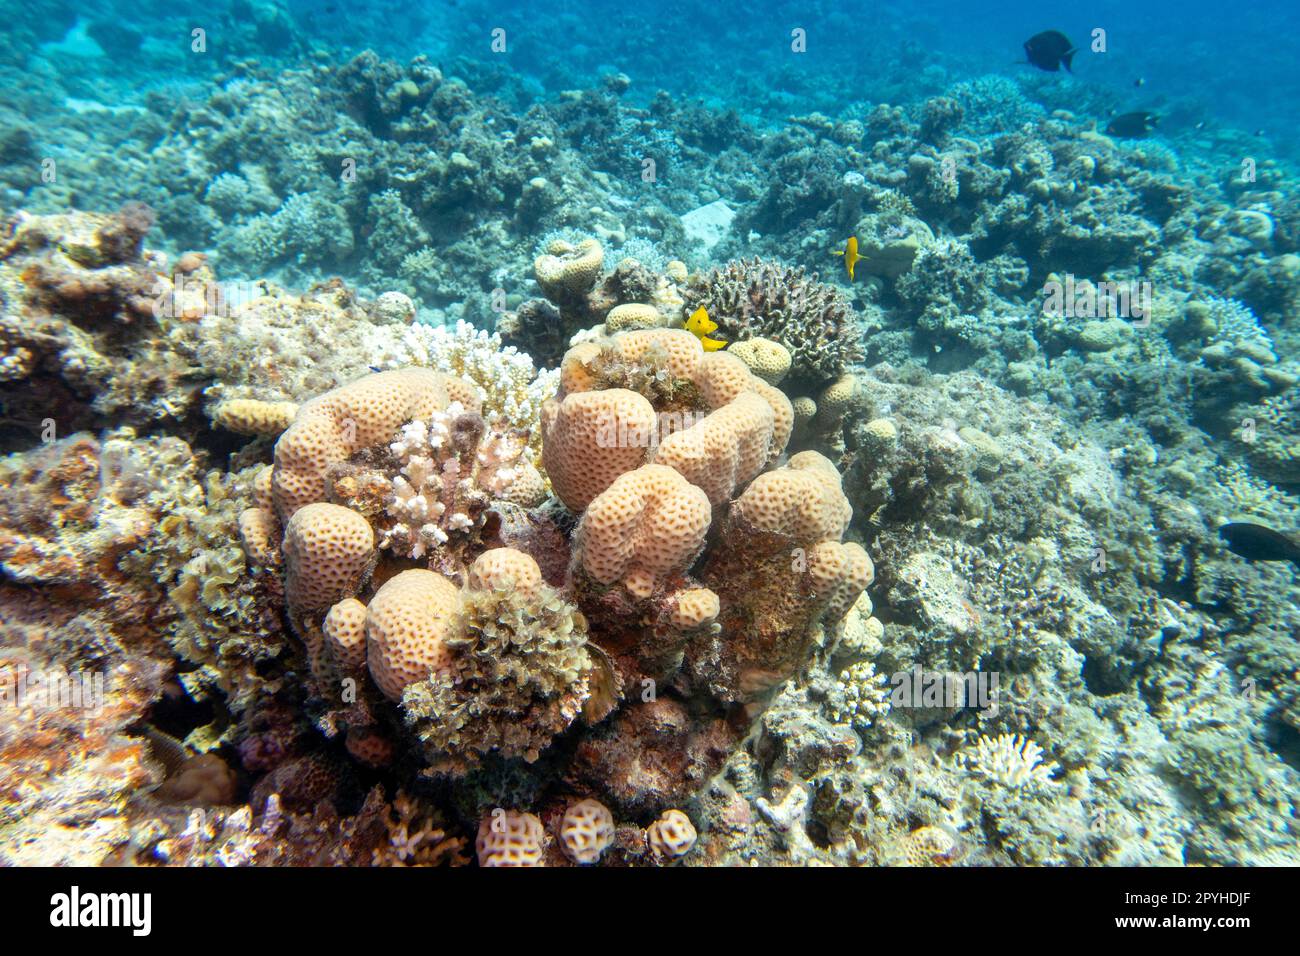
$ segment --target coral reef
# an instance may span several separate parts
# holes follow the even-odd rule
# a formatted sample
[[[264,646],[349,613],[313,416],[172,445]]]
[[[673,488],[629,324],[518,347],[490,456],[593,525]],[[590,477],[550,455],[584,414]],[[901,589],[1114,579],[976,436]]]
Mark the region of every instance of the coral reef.
[[[410,60],[370,51],[358,18],[337,18],[328,44],[291,4],[239,4],[210,57],[185,56],[162,42],[183,19],[157,9],[158,32],[46,5],[0,37],[0,204],[0,766],[0,861],[8,864],[640,866],[753,865],[1294,865],[1297,861],[1300,594],[1290,552],[1243,556],[1219,527],[1248,520],[1287,538],[1299,524],[1300,200],[1284,142],[1234,130],[1170,86],[1159,134],[1127,142],[1103,131],[1128,96],[1083,75],[977,74],[915,41],[901,13],[880,10],[881,68],[863,78],[860,51],[824,33],[815,70],[771,88],[703,50],[676,10],[637,21],[641,37],[601,79],[605,52],[570,40],[591,25],[570,12],[539,20],[509,68],[457,53],[442,41],[483,11],[384,9]],[[1202,54],[1152,37],[1150,55],[1174,84]],[[753,38],[755,26],[702,10],[700,24]],[[693,65],[650,89],[666,48]],[[1273,96],[1267,126],[1285,128],[1293,97]],[[689,318],[701,307],[716,325],[706,349]],[[682,95],[689,82],[717,85],[706,103]],[[744,112],[716,108],[743,90]]]

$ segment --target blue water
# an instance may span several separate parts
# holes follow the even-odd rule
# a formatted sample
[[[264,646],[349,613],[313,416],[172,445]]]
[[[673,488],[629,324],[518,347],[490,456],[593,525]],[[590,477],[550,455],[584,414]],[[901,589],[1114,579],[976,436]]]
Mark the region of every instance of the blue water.
[[[40,0],[3,47],[4,61],[15,69],[44,42],[61,39],[75,20],[106,21],[139,32],[140,50],[101,58],[53,57],[51,70],[70,85],[93,81],[103,96],[128,103],[149,87],[165,89],[247,58],[289,65],[314,53],[340,57],[366,48],[399,59],[423,54],[435,62],[471,72],[517,104],[585,85],[602,72],[623,71],[633,80],[629,98],[646,102],[658,89],[773,120],[816,110],[839,117],[884,98],[923,97],[958,79],[993,73],[1023,80],[1060,105],[1096,99],[1122,109],[1158,109],[1180,118],[1164,131],[1175,136],[1189,123],[1231,124],[1261,134],[1264,148],[1294,155],[1300,118],[1300,12],[1290,4],[1153,1],[1077,3],[990,2],[834,3],[623,3],[613,0],[537,4],[485,2],[417,3],[323,0],[217,3],[187,10],[164,4],[103,4],[80,11],[66,0]],[[1019,63],[1021,41],[1042,29],[1060,29],[1079,46],[1073,77],[1048,78]],[[212,40],[208,56],[170,60],[165,54],[185,47],[189,28],[206,27]],[[791,53],[791,30],[806,30],[806,53]],[[505,30],[505,52],[492,52],[492,30]],[[1091,50],[1097,28],[1105,31],[1105,53]]]

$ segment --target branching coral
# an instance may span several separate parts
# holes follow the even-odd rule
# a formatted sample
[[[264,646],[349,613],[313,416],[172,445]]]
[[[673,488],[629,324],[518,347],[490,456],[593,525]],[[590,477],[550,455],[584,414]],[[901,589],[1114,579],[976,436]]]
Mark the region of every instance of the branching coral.
[[[420,558],[448,541],[451,534],[471,532],[481,524],[483,513],[493,500],[511,501],[526,506],[538,505],[545,496],[545,486],[540,474],[526,459],[522,438],[485,432],[483,419],[454,402],[446,412],[434,412],[424,421],[412,421],[403,427],[397,440],[389,445],[394,461],[379,468],[382,474],[393,474],[390,493],[383,496],[383,508],[389,520],[382,523],[380,546],[405,557]],[[346,488],[367,486],[367,481],[358,474],[336,480],[335,485],[346,496]]]
[[[554,393],[558,380],[558,372],[537,369],[529,355],[503,343],[500,334],[477,329],[463,321],[458,321],[454,329],[418,323],[404,330],[397,353],[386,363],[395,366],[413,365],[433,368],[473,384],[479,391],[482,413],[490,427],[507,434],[517,430],[526,436],[533,464],[540,465],[541,442],[537,424],[542,403]]]
[[[790,383],[794,389],[815,389],[842,374],[862,356],[862,328],[851,306],[835,288],[805,275],[803,268],[792,268],[775,261],[754,259],[733,261],[698,278],[685,292],[687,314],[702,306],[719,326],[717,337],[733,341],[762,337],[782,344],[792,356]]]
[[[960,754],[960,763],[973,775],[1015,790],[1040,791],[1056,783],[1052,775],[1057,769],[1056,763],[1042,762],[1043,749],[1032,740],[1017,734],[1002,734],[993,738],[981,735],[975,743]]]

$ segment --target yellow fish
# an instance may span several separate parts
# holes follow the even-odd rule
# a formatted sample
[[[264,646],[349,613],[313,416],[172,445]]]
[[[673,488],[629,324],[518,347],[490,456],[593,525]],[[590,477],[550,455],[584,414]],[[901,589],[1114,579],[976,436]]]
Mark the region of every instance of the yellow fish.
[[[850,282],[854,282],[854,272],[856,263],[863,258],[858,252],[858,242],[855,236],[850,236],[846,243],[844,250],[834,252],[834,254],[843,256]]]
[[[722,349],[729,343],[725,341],[707,337],[718,329],[718,324],[709,318],[706,308],[701,305],[689,318],[685,324],[685,328],[697,337],[706,352],[716,351]]]

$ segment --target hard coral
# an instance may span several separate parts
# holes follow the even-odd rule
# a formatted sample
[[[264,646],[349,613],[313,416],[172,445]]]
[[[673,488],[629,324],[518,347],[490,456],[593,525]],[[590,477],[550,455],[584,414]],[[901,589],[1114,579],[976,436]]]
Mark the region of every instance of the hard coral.
[[[589,693],[590,656],[585,648],[587,637],[585,618],[555,590],[540,581],[540,573],[532,559],[516,551],[509,557],[510,573],[500,573],[504,563],[488,550],[470,572],[471,585],[459,595],[459,611],[442,642],[446,663],[406,688],[401,701],[406,721],[422,742],[434,769],[462,773],[490,752],[531,762],[578,716]],[[533,588],[514,589],[510,584],[520,576],[537,582]]]
[[[731,261],[697,279],[685,291],[687,313],[703,306],[719,327],[716,336],[732,342],[759,337],[779,342],[792,356],[791,385],[797,389],[814,389],[841,375],[847,368],[862,357],[862,329],[852,307],[835,288],[805,276],[804,268],[792,268],[775,261],[755,259]]]
[[[573,804],[566,809],[559,831],[560,841],[566,856],[579,865],[589,865],[599,862],[601,856],[613,841],[615,833],[613,816],[607,807],[594,799],[584,799]]]
[[[578,530],[575,549],[576,562],[591,579],[601,585],[620,583],[637,597],[647,597],[673,573],[683,572],[701,552],[713,513],[706,495],[672,468],[662,465],[646,465],[623,474],[589,504]]]
[[[873,578],[872,563],[860,545],[839,542],[852,514],[833,464],[813,451],[796,454],[787,466],[758,476],[734,503],[723,524],[719,546],[709,550],[699,574],[702,581],[719,595],[721,636],[711,635],[699,640],[687,654],[695,670],[723,700],[754,700],[788,677],[807,659],[814,629],[820,620],[839,621]],[[743,635],[744,640],[728,639],[727,635]]]
[[[277,443],[272,488],[276,512],[284,522],[300,507],[326,498],[328,469],[357,451],[388,440],[405,423],[424,418],[456,401],[476,411],[480,404],[471,386],[430,369],[408,368],[369,375],[305,403]]]
[[[451,656],[446,643],[455,631],[459,609],[459,592],[452,583],[440,575],[426,570],[412,569],[396,575],[383,585],[371,600],[366,612],[367,659],[371,675],[376,685],[390,700],[399,701],[407,687],[449,666]]]
[[[0,249],[0,401],[18,408],[37,404],[46,411],[37,418],[11,417],[9,426],[37,436],[44,418],[53,418],[71,429],[98,423],[143,425],[167,419],[181,420],[197,394],[199,376],[194,367],[191,321],[206,310],[209,287],[203,280],[183,278],[181,290],[164,271],[164,259],[141,251],[141,239],[151,220],[140,208],[125,209],[116,216],[80,213],[41,217],[19,213],[4,224]]]
[[[485,867],[535,867],[544,865],[545,830],[540,820],[535,815],[512,810],[498,810],[482,819],[476,841],[476,851],[479,865]]]
[[[790,403],[781,392],[753,374],[738,358],[719,353],[705,354],[697,338],[684,330],[657,329],[620,333],[604,344],[588,343],[574,347],[566,356],[561,369],[562,398],[544,407],[545,460],[560,499],[579,511],[618,476],[648,459],[670,466],[705,491],[712,504],[722,503],[781,453],[792,431],[794,415]]]

